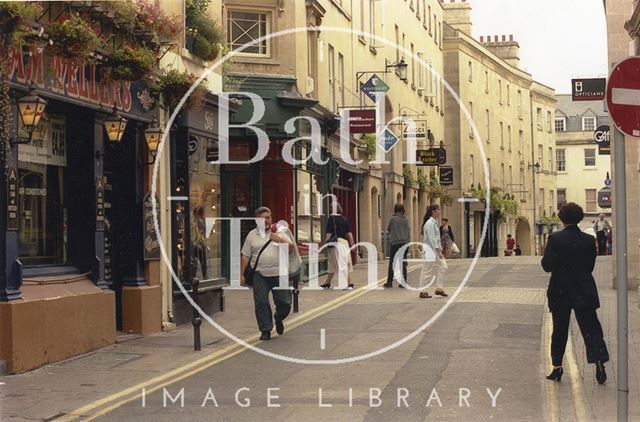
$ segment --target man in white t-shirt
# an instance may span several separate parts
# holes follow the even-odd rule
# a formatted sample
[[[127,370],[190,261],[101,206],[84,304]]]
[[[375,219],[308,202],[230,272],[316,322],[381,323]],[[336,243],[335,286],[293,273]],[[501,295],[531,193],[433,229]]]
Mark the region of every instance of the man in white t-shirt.
[[[245,271],[249,264],[256,270],[253,282],[253,290],[255,313],[262,340],[270,340],[274,318],[277,334],[282,335],[284,331],[283,321],[290,313],[292,301],[292,293],[290,289],[276,289],[279,285],[279,279],[282,271],[288,278],[288,261],[280,266],[280,244],[285,243],[289,245],[289,253],[296,247],[287,236],[271,232],[272,217],[270,209],[266,207],[261,207],[255,210],[255,217],[264,219],[264,226],[260,226],[262,220],[257,220],[258,226],[248,234],[241,250],[241,284],[246,286]],[[275,318],[273,315],[268,295],[271,290],[275,306]],[[264,249],[260,255],[263,246],[270,240],[272,241]],[[255,267],[258,254],[260,254],[257,267]]]
[[[600,214],[593,227],[596,234],[597,241],[598,247],[598,255],[606,255],[607,253],[606,249],[607,239],[608,234],[611,229],[611,225],[605,218],[605,214]]]

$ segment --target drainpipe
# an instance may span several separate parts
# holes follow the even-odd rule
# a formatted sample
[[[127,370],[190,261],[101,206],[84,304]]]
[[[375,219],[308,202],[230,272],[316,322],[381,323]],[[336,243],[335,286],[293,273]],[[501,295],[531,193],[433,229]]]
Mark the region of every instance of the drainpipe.
[[[531,134],[531,161],[533,168],[532,198],[533,198],[533,226],[534,228],[537,221],[536,215],[537,207],[537,196],[536,179],[535,156],[535,129],[534,125],[533,104],[532,94],[530,90],[530,112]],[[538,235],[536,230],[534,233],[534,239],[535,255],[533,256],[538,256],[539,252],[538,239]]]

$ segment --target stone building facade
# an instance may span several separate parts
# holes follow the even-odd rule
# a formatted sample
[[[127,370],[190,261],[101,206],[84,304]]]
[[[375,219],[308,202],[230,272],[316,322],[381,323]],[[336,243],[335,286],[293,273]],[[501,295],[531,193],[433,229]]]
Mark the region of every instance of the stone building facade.
[[[472,187],[486,186],[486,181],[502,195],[512,195],[518,204],[517,214],[499,216],[492,212],[488,220],[488,230],[481,255],[486,256],[502,255],[507,234],[514,236],[524,255],[534,255],[540,250],[545,238],[536,235],[536,223],[545,215],[549,215],[553,211],[549,205],[555,204],[555,169],[553,165],[555,154],[555,136],[553,122],[555,111],[554,90],[534,81],[531,75],[519,68],[519,44],[509,35],[483,37],[476,41],[471,35],[471,6],[466,1],[443,3],[445,15],[445,78],[460,99],[445,95],[446,138],[450,146],[450,162],[454,170],[454,183],[451,190],[459,197],[471,197]],[[485,220],[485,202],[468,203],[460,202],[448,207],[446,211],[461,249],[469,256],[476,253]],[[460,104],[467,108],[468,117]]]
[[[633,0],[603,0],[607,24],[608,46],[608,62],[610,71],[619,62],[628,56],[638,54],[638,25],[640,13],[638,2]],[[626,154],[627,196],[628,274],[628,285],[630,289],[637,289],[640,284],[640,249],[639,245],[640,235],[640,188],[640,179],[637,174],[640,163],[640,149],[637,139],[626,137],[625,142]],[[615,198],[615,178],[616,170],[614,160],[615,142],[612,142],[611,157],[612,178],[614,183],[613,194]],[[614,288],[616,283],[615,268],[615,263],[613,267],[614,275]],[[613,216],[613,227],[617,225]]]
[[[572,101],[572,95],[556,95],[557,100],[555,122],[557,148],[556,154],[557,190],[557,209],[565,202],[574,202],[580,205],[585,210],[585,218],[580,226],[584,229],[592,226],[591,222],[601,213],[605,214],[606,218],[610,220],[611,214],[611,208],[602,208],[598,205],[597,194],[605,185],[605,180],[611,169],[611,160],[609,154],[600,154],[600,149],[594,139],[594,132],[600,126],[609,124],[608,114],[604,110],[604,101]]]

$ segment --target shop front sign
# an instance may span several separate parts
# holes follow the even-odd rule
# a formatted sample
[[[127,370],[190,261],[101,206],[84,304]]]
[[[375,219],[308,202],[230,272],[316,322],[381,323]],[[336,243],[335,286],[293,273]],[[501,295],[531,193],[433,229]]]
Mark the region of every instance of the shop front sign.
[[[42,50],[34,46],[17,46],[10,49],[9,64],[9,73],[11,82],[19,84],[28,85],[32,83],[52,96],[68,101],[77,102],[110,109],[114,106],[119,110],[126,113],[149,118],[149,113],[155,106],[155,101],[151,96],[144,82],[116,81],[109,78],[108,69],[93,63],[83,63],[60,57],[53,57],[47,61]]]
[[[594,140],[598,145],[599,155],[610,155],[610,127],[607,125],[601,125],[595,130],[594,135]]]
[[[349,127],[350,133],[376,133],[376,109],[365,109],[363,110],[359,109],[357,110],[348,110],[347,116],[348,116]]]
[[[454,172],[452,167],[448,166],[443,166],[439,168],[439,178],[440,184],[444,186],[453,185],[454,179]]]
[[[424,150],[416,150],[416,161],[418,166],[438,166],[442,165],[446,163],[446,150],[443,148],[431,148]]]

